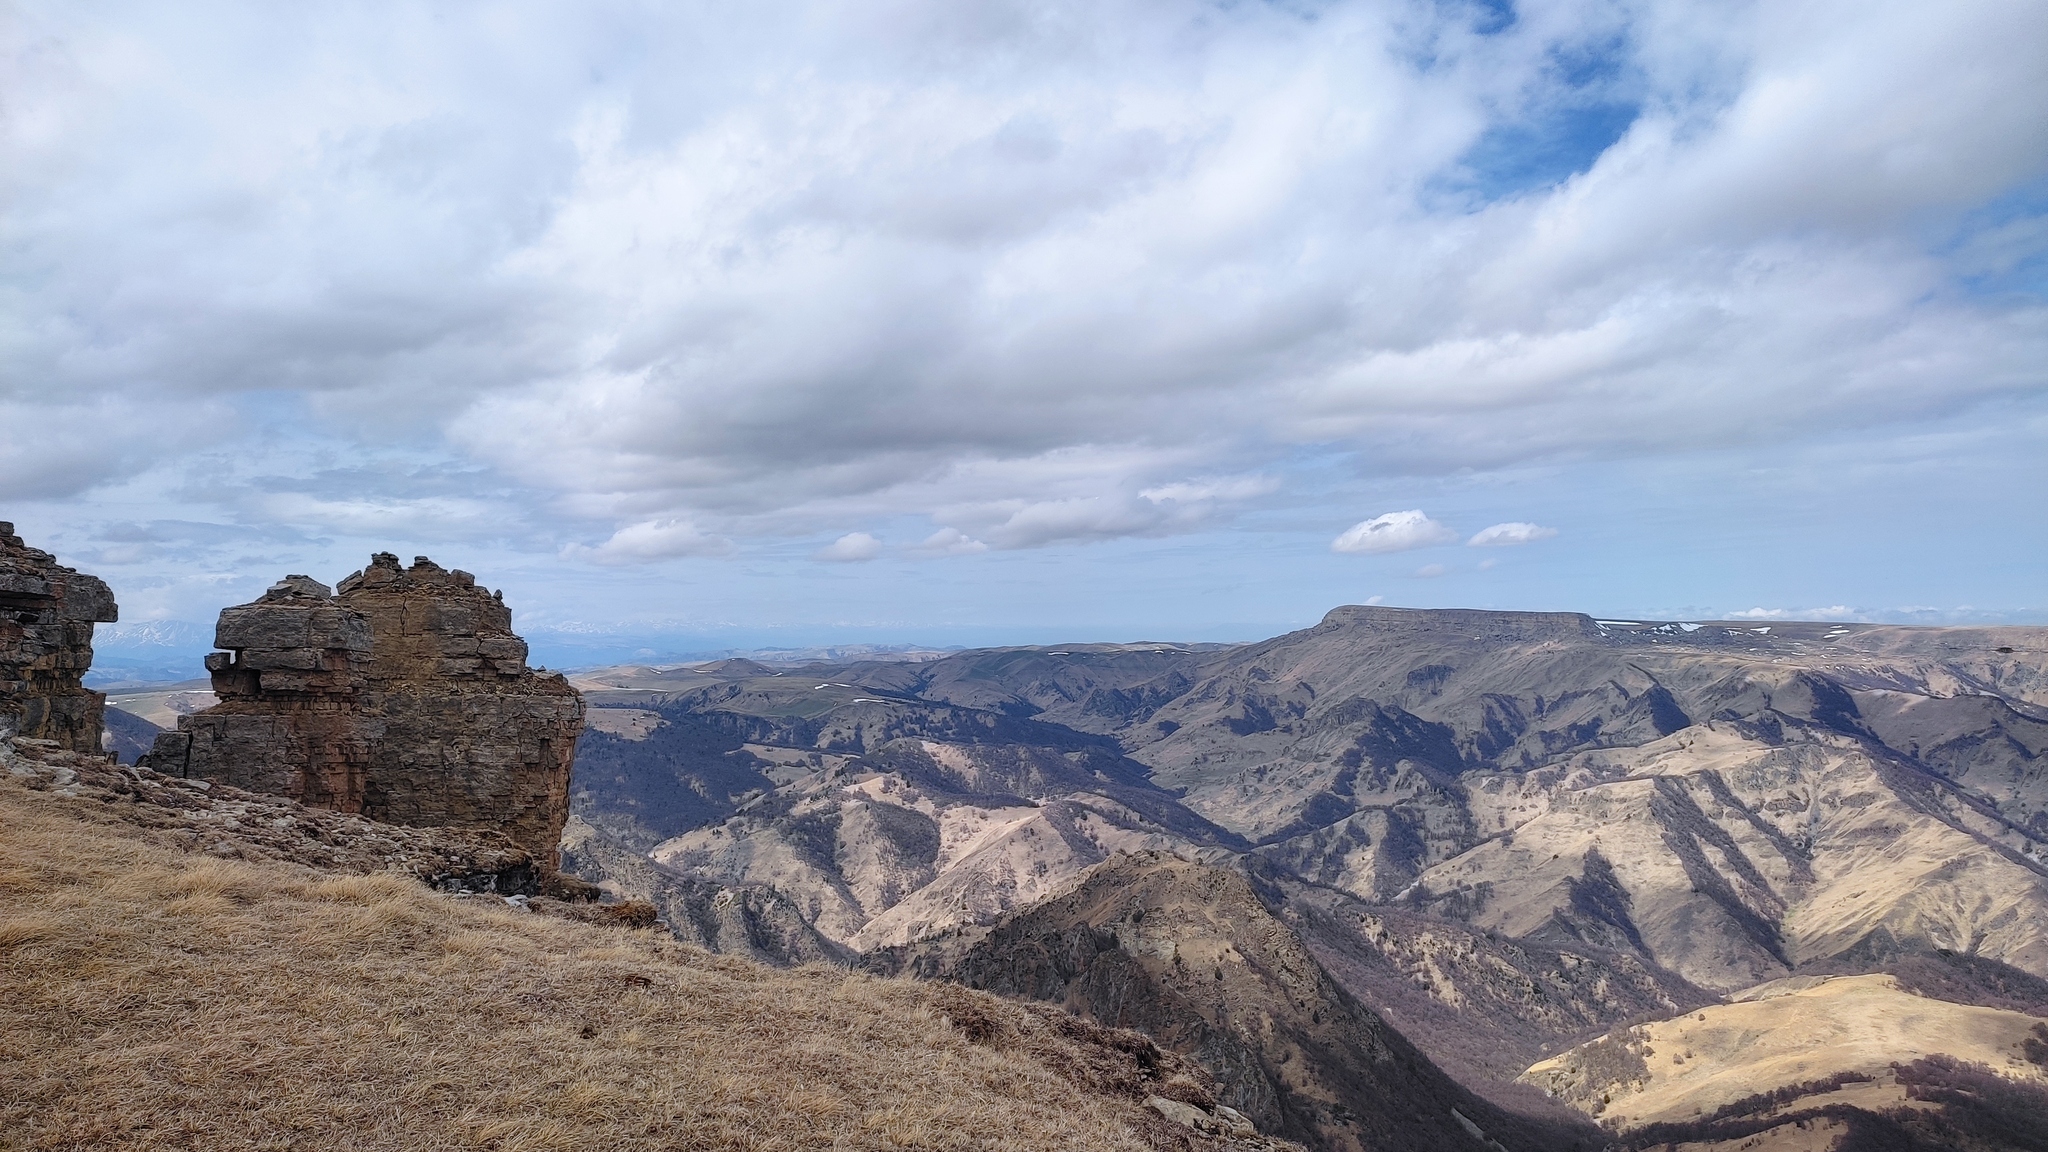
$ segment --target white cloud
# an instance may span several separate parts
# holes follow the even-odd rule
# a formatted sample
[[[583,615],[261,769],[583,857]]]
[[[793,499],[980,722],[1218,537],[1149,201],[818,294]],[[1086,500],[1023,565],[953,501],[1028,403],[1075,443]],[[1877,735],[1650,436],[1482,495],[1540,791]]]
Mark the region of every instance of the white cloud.
[[[1867,615],[1847,606],[1835,606],[1801,609],[1766,608],[1758,607],[1726,613],[1725,618],[1735,620],[1849,621],[1867,619]]]
[[[1487,527],[1474,534],[1467,542],[1468,546],[1487,547],[1516,546],[1554,537],[1559,534],[1556,529],[1525,522],[1504,522]]]
[[[1079,543],[1137,536],[1162,536],[1195,531],[1225,519],[1244,503],[1279,490],[1278,479],[1258,475],[1174,481],[1136,491],[1090,491],[1102,487],[1099,475],[1055,474],[1049,469],[1034,482],[1044,490],[1075,492],[1034,500],[1013,498],[946,504],[933,511],[937,519],[1000,550],[1032,548],[1059,543]],[[973,481],[985,485],[991,480],[1013,479],[1023,470],[1012,468],[979,470]]]
[[[1181,481],[1143,489],[1138,494],[1145,499],[1160,504],[1171,502],[1184,505],[1245,501],[1274,493],[1282,487],[1277,477],[1253,475],[1194,481]]]
[[[645,521],[620,528],[608,540],[594,547],[572,544],[563,550],[563,555],[603,565],[623,566],[650,563],[677,558],[727,555],[735,549],[729,539],[705,533],[687,520],[666,519]]]
[[[1412,573],[1413,577],[1426,579],[1440,577],[1446,575],[1449,570],[1445,565],[1433,563],[1419,567]]]
[[[1457,537],[1455,530],[1429,517],[1420,509],[1387,513],[1356,524],[1334,539],[1330,545],[1331,551],[1350,554],[1372,554],[1396,552],[1453,542]]]
[[[881,554],[883,547],[882,541],[866,532],[853,532],[841,536],[831,544],[813,554],[813,558],[822,561],[845,562],[859,562],[872,560]]]
[[[966,555],[982,553],[989,550],[986,543],[967,536],[956,529],[948,527],[939,529],[920,543],[919,550],[928,553],[942,555]]]
[[[2048,379],[2048,309],[2010,278],[2048,253],[2042,214],[2022,193],[2048,173],[2048,8],[1997,0],[1820,6],[1526,5],[1503,31],[1477,34],[1470,6],[1401,0],[1320,4],[1312,20],[1284,5],[1053,4],[1033,12],[914,0],[871,11],[800,0],[721,7],[210,6],[34,5],[0,46],[4,179],[0,423],[46,434],[0,440],[0,495],[70,497],[159,462],[186,478],[202,511],[227,506],[204,481],[214,455],[257,450],[279,421],[314,424],[355,453],[397,442],[428,445],[478,489],[517,485],[586,539],[628,522],[693,554],[725,537],[803,539],[839,525],[919,515],[1000,550],[1205,530],[1278,491],[1268,479],[1307,453],[1332,453],[1367,473],[1455,474],[1528,462],[1773,444],[2040,397]],[[1591,102],[1638,110],[1626,133],[1527,181],[1487,159],[1493,141],[1554,127]],[[638,557],[637,535],[577,554]],[[280,393],[304,400],[284,418],[261,410]]]

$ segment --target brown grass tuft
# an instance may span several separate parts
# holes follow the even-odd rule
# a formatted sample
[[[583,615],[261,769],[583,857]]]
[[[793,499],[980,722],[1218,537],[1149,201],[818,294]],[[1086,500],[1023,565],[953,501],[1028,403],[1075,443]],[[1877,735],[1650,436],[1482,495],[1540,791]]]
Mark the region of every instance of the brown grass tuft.
[[[91,815],[98,806],[0,782],[0,1075],[0,1149],[622,1150],[627,1149],[1116,1149],[1209,1147],[1143,1109],[1142,1098],[1183,1067],[1139,1038],[963,989],[854,975],[824,966],[783,972],[682,947],[653,932],[586,924],[511,908],[497,897],[450,897],[396,875],[326,875],[291,863],[210,858],[180,850],[159,833]]]

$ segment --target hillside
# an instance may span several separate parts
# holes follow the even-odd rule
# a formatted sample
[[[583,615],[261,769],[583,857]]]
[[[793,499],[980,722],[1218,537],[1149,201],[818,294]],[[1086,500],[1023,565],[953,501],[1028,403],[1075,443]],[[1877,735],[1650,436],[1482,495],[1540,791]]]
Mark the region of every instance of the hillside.
[[[1798,1140],[1816,1118],[1842,1136],[1892,1132],[1892,1147],[2048,1147],[2048,1020],[2007,1009],[1961,1004],[1915,995],[1888,974],[1791,978],[1748,989],[1732,1002],[1621,1030],[1530,1067],[1524,1079],[1639,1139],[1742,1138],[1759,1147],[1765,1139]]]
[[[1033,719],[824,678],[799,669],[779,673],[746,661],[727,661],[714,669],[730,681],[693,673],[680,693],[598,692],[598,729],[579,746],[573,809],[596,835],[621,848],[639,849],[666,871],[726,886],[772,887],[787,896],[824,937],[853,950],[897,943],[961,922],[986,923],[1033,902],[1118,850],[1243,848],[1243,842],[1190,811],[1108,738]]]
[[[1596,1138],[1567,1123],[1547,1123],[1500,1109],[1462,1088],[1330,977],[1296,935],[1272,916],[1240,873],[1156,853],[1118,855],[1066,890],[988,929],[965,928],[869,956],[866,964],[881,971],[905,971],[1017,997],[1049,1001],[1104,1024],[1135,1028],[1217,1073],[1221,1100],[1270,1129],[1315,1147],[1350,1152],[1395,1147],[1423,1152],[1493,1146],[1558,1149],[1589,1146]]]
[[[593,704],[633,709],[640,719],[585,740],[578,812],[596,828],[693,875],[778,886],[836,941],[863,948],[1018,909],[1117,848],[1254,852],[1287,875],[1373,903],[1396,903],[1535,944],[1625,951],[1707,989],[1734,990],[1845,956],[1956,948],[2048,975],[2048,774],[2048,646],[2042,630],[1599,622],[1579,615],[1337,608],[1316,628],[1229,650],[1105,645],[965,652],[923,662],[772,669],[743,661],[661,673],[675,688],[596,691]]]
[[[816,965],[781,971],[679,945],[652,931],[567,918],[634,920],[555,901],[476,894],[457,875],[503,838],[388,826],[26,746],[0,750],[0,981],[0,1147],[15,1149],[497,1148],[1278,1149],[1264,1138],[1206,1134],[1165,1114],[1221,1131],[1237,1123],[1210,1107],[1206,1074],[1138,1037],[962,989],[885,980]]]
[[[1532,1063],[1624,1023],[1672,1015],[1717,1002],[1720,998],[1630,954],[1581,944],[1552,947],[1399,907],[1368,904],[1341,892],[1283,878],[1269,880],[1265,902],[1293,929],[1336,982],[1372,1008],[1441,1067],[1480,1092],[1510,1105],[1528,1106],[1529,1093],[1500,1091]]]
[[[1582,615],[1342,607],[1313,628],[1242,647],[1084,644],[956,652],[917,662],[719,663],[584,677],[596,717],[579,759],[576,804],[592,852],[617,862],[619,891],[689,903],[689,883],[745,894],[746,908],[791,908],[833,947],[870,955],[1009,931],[1124,850],[1236,866],[1278,923],[1299,937],[1341,994],[1390,1023],[1466,1087],[1514,1111],[1543,1111],[1515,1079],[1524,1068],[1627,1023],[1679,1016],[1758,983],[1809,973],[1901,972],[1946,952],[2021,978],[2048,974],[2048,630],[1594,620]],[[1281,1027],[1307,1028],[1326,1003],[1273,1004]]]
[[[1812,1095],[1808,1103],[1850,1102],[1874,1112],[1906,1102],[1907,1096],[1891,1066],[1937,1055],[1987,1066],[2020,1081],[2048,1087],[2048,1068],[2027,1059],[2026,1044],[2048,1021],[2009,1010],[1958,1004],[1912,995],[1887,975],[1804,977],[1776,981],[1746,991],[1733,1001],[1625,1030],[1532,1066],[1524,1078],[1624,1128],[1690,1119],[1762,1093],[1852,1073],[1860,1078]],[[1609,1065],[1629,1064],[1631,1071],[1616,1076]]]

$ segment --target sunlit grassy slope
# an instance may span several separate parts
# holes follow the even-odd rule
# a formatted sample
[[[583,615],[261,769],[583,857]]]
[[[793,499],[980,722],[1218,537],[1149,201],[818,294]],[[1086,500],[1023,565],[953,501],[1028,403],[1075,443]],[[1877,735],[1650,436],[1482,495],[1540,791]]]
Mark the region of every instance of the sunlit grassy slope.
[[[170,834],[122,819],[123,800],[37,792],[0,772],[0,1147],[11,1149],[189,1148],[218,1149],[1116,1149],[1215,1147],[1143,1105],[1191,1071],[1139,1038],[957,988],[864,977],[821,966],[784,972],[685,948],[656,933],[577,923],[517,910],[495,897],[452,897],[395,874],[337,875],[278,861],[211,858],[180,849]]]

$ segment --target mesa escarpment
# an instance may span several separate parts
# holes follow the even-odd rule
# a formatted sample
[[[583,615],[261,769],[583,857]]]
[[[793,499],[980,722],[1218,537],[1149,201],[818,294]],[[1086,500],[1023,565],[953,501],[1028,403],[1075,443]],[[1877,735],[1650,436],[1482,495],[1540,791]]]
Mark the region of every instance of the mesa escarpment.
[[[81,678],[91,665],[94,622],[114,622],[119,615],[109,587],[97,578],[58,564],[50,553],[28,547],[9,522],[0,522],[0,733],[51,741],[69,751],[96,752],[101,748],[105,695],[84,688]]]
[[[254,602],[222,611],[208,663],[219,705],[180,719],[178,730],[160,735],[146,761],[157,771],[291,797],[308,804],[403,826],[491,826],[551,866],[568,812],[568,779],[584,714],[581,696],[560,676],[527,668],[525,643],[511,631],[510,609],[465,571],[444,569],[423,556],[404,569],[393,554],[382,553],[332,591],[308,576],[288,576]]]

